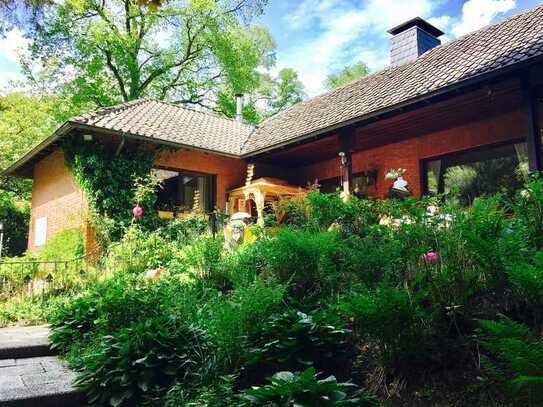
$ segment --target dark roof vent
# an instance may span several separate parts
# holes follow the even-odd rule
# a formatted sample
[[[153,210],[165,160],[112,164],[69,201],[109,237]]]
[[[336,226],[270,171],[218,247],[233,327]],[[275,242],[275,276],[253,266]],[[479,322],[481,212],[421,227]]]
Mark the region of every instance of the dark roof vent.
[[[390,50],[390,63],[393,67],[412,62],[425,52],[441,44],[441,41],[437,38],[445,33],[440,30],[420,17],[416,17],[393,28],[387,32],[393,35],[390,41],[391,45]]]

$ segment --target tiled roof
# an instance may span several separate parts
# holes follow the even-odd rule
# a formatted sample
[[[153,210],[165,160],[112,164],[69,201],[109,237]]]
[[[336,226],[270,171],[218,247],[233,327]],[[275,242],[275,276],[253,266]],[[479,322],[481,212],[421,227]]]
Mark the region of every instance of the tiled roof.
[[[241,146],[247,138],[253,127],[234,120],[228,119],[212,114],[185,108],[169,103],[146,98],[95,111],[70,119],[70,122],[77,123],[167,142],[233,155],[239,155]]]
[[[489,26],[428,51],[412,63],[393,68],[389,68],[298,104],[283,112],[264,121],[249,137],[243,149],[244,154],[254,152],[320,132],[344,122],[348,122],[440,90],[463,81],[507,67],[530,58],[543,55],[543,5],[495,25]]]

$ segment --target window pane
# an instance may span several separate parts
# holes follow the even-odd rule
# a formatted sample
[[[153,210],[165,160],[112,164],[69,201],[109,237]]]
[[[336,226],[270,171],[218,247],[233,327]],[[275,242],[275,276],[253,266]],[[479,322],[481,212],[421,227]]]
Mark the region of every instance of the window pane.
[[[154,173],[163,181],[163,186],[158,192],[157,204],[159,209],[172,211],[187,212],[197,209],[207,212],[213,211],[212,182],[212,176],[202,175],[166,170],[154,170]]]
[[[457,154],[426,162],[426,183],[429,194],[445,193],[455,197],[463,205],[470,205],[475,197],[489,195],[498,192],[511,196],[518,188],[522,187],[522,178],[528,173],[527,143],[519,143],[503,146],[474,150]]]

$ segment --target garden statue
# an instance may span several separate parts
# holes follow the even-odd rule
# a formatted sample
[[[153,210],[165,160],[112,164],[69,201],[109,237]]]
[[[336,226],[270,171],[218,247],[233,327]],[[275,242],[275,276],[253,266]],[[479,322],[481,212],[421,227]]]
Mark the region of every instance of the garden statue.
[[[412,195],[408,188],[408,183],[403,177],[406,171],[406,170],[402,168],[390,170],[385,176],[385,180],[394,180],[393,184],[390,189],[388,194],[388,198],[403,198]]]
[[[224,234],[225,240],[224,247],[228,250],[232,250],[236,248],[241,245],[244,241],[245,230],[247,226],[246,221],[251,218],[251,215],[245,212],[237,212],[231,216],[224,229]]]

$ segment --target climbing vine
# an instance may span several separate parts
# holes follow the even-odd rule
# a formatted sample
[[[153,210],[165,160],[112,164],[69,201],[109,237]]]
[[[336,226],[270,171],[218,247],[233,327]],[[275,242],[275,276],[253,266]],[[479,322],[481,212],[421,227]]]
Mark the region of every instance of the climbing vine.
[[[126,146],[119,151],[100,143],[87,142],[79,138],[72,138],[64,143],[63,148],[66,165],[72,172],[76,181],[82,190],[86,193],[92,213],[109,220],[109,230],[110,238],[115,240],[120,237],[122,229],[130,223],[132,218],[132,209],[135,203],[134,182],[150,175],[155,156],[154,152],[146,150],[139,146]],[[145,210],[146,215],[137,220],[146,228],[154,226],[158,221],[155,206],[156,194],[146,194],[139,203]]]

